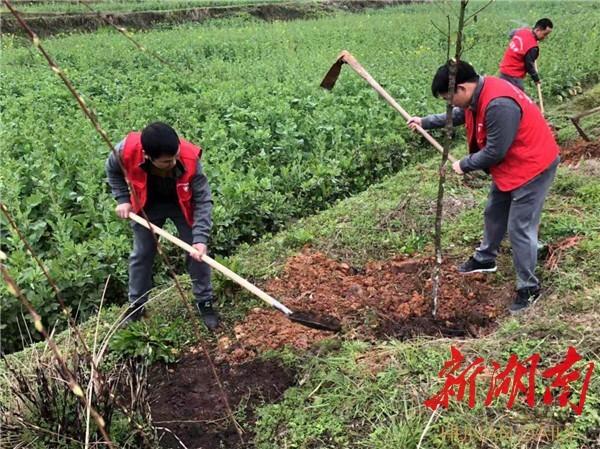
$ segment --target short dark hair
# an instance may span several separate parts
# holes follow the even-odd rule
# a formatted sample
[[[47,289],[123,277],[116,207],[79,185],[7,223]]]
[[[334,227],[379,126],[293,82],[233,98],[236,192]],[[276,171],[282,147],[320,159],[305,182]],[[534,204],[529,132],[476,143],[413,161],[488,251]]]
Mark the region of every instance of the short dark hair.
[[[437,97],[448,92],[449,88],[450,62],[449,60],[447,63],[440,67],[438,69],[433,79],[431,88],[433,96]],[[468,63],[464,61],[458,61],[457,65],[456,80],[456,85],[467,82],[476,82],[479,77],[474,68]]]
[[[539,29],[544,30],[548,28],[553,28],[553,24],[551,20],[548,18],[544,18],[540,19],[535,23],[534,28],[538,28]]]
[[[144,151],[151,159],[155,159],[161,156],[173,156],[177,153],[179,146],[179,139],[174,129],[170,126],[161,122],[155,122],[146,126],[141,133],[141,143]]]

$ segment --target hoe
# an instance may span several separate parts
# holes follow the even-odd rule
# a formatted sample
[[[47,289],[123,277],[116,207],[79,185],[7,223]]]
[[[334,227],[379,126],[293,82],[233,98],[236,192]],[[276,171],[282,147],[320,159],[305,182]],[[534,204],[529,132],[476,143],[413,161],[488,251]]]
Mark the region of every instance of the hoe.
[[[328,90],[333,88],[339,76],[343,64],[347,64],[373,88],[382,97],[398,112],[408,121],[411,117],[394,99],[388,92],[384,90],[380,84],[374,79],[348,51],[345,50],[340,53],[335,62],[325,76],[320,86]],[[428,132],[419,126],[417,126],[417,131],[425,137],[439,152],[443,153],[444,149]],[[449,160],[453,163],[457,161],[452,155],[448,155]]]
[[[318,316],[311,312],[299,311],[293,311],[257,287],[208,256],[203,254],[202,259],[207,264],[269,304],[283,313],[292,321],[311,328],[335,332],[340,331],[341,327],[339,322],[336,318],[329,316]],[[168,232],[148,222],[148,221],[134,213],[130,213],[129,218],[135,222],[153,231],[191,254],[198,252],[195,248],[174,236]]]

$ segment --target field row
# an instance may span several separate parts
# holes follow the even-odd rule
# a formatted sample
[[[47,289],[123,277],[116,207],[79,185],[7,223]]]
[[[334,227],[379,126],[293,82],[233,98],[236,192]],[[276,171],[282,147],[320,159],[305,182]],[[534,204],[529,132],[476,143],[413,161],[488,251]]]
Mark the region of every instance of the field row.
[[[35,2],[27,1],[14,1],[10,2],[21,12],[29,14],[39,14],[50,13],[54,14],[63,13],[67,14],[78,13],[89,13],[90,9],[84,4],[88,4],[94,11],[109,12],[159,11],[164,10],[173,10],[186,8],[245,5],[256,4],[281,3],[286,0],[172,0],[168,1],[148,0],[141,0],[137,1],[127,0],[120,0],[80,1],[75,0],[69,1],[39,1]],[[0,9],[1,13],[9,13],[8,8],[3,5]],[[306,3],[311,2],[314,0],[305,0],[298,3]]]

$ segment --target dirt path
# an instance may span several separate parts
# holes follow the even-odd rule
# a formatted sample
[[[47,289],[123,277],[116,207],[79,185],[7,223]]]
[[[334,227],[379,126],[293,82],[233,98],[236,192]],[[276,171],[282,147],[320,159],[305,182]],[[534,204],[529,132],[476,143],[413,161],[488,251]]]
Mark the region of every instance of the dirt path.
[[[424,2],[431,0],[323,0],[316,2],[303,3],[295,2],[286,2],[278,4],[262,4],[231,6],[200,7],[172,10],[141,11],[131,12],[102,12],[116,25],[133,29],[142,29],[149,28],[157,24],[170,24],[174,25],[186,22],[201,22],[212,19],[231,17],[242,14],[248,14],[265,21],[306,19],[319,17],[325,14],[330,14],[340,11],[347,11],[358,12],[368,8],[381,8],[400,4]],[[24,13],[23,16],[30,27],[40,36],[46,36],[69,31],[93,31],[106,26],[105,22],[95,13],[80,13],[63,14],[49,13]],[[19,25],[10,12],[1,14],[2,27],[1,33],[23,33]]]

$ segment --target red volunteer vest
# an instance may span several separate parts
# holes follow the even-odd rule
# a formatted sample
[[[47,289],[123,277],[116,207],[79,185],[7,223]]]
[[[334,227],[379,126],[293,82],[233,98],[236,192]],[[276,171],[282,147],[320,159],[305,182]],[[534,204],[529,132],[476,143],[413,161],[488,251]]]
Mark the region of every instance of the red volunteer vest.
[[[530,28],[521,28],[515,32],[509,44],[500,63],[499,68],[500,72],[511,77],[524,78],[526,74],[525,63],[525,55],[530,49],[538,46],[538,41]]]
[[[147,198],[147,173],[141,166],[145,161],[141,141],[141,133],[137,132],[131,132],[126,136],[124,146],[121,154],[121,158],[128,178],[136,194],[130,194],[130,200],[134,212],[137,213],[145,206]],[[176,189],[179,205],[189,226],[193,226],[193,213],[191,180],[196,173],[197,163],[201,157],[202,149],[180,138],[179,158],[185,169],[184,173],[176,182]]]
[[[520,107],[522,114],[520,123],[514,140],[502,161],[489,169],[493,180],[501,191],[510,191],[520,187],[548,168],[557,157],[559,153],[559,149],[552,132],[537,106],[527,97],[525,93],[508,82],[495,77],[486,76],[477,104],[475,122],[471,108],[465,109],[465,122],[470,153],[476,152],[485,147],[486,142],[485,112],[489,103],[496,98],[505,97],[513,99]]]

